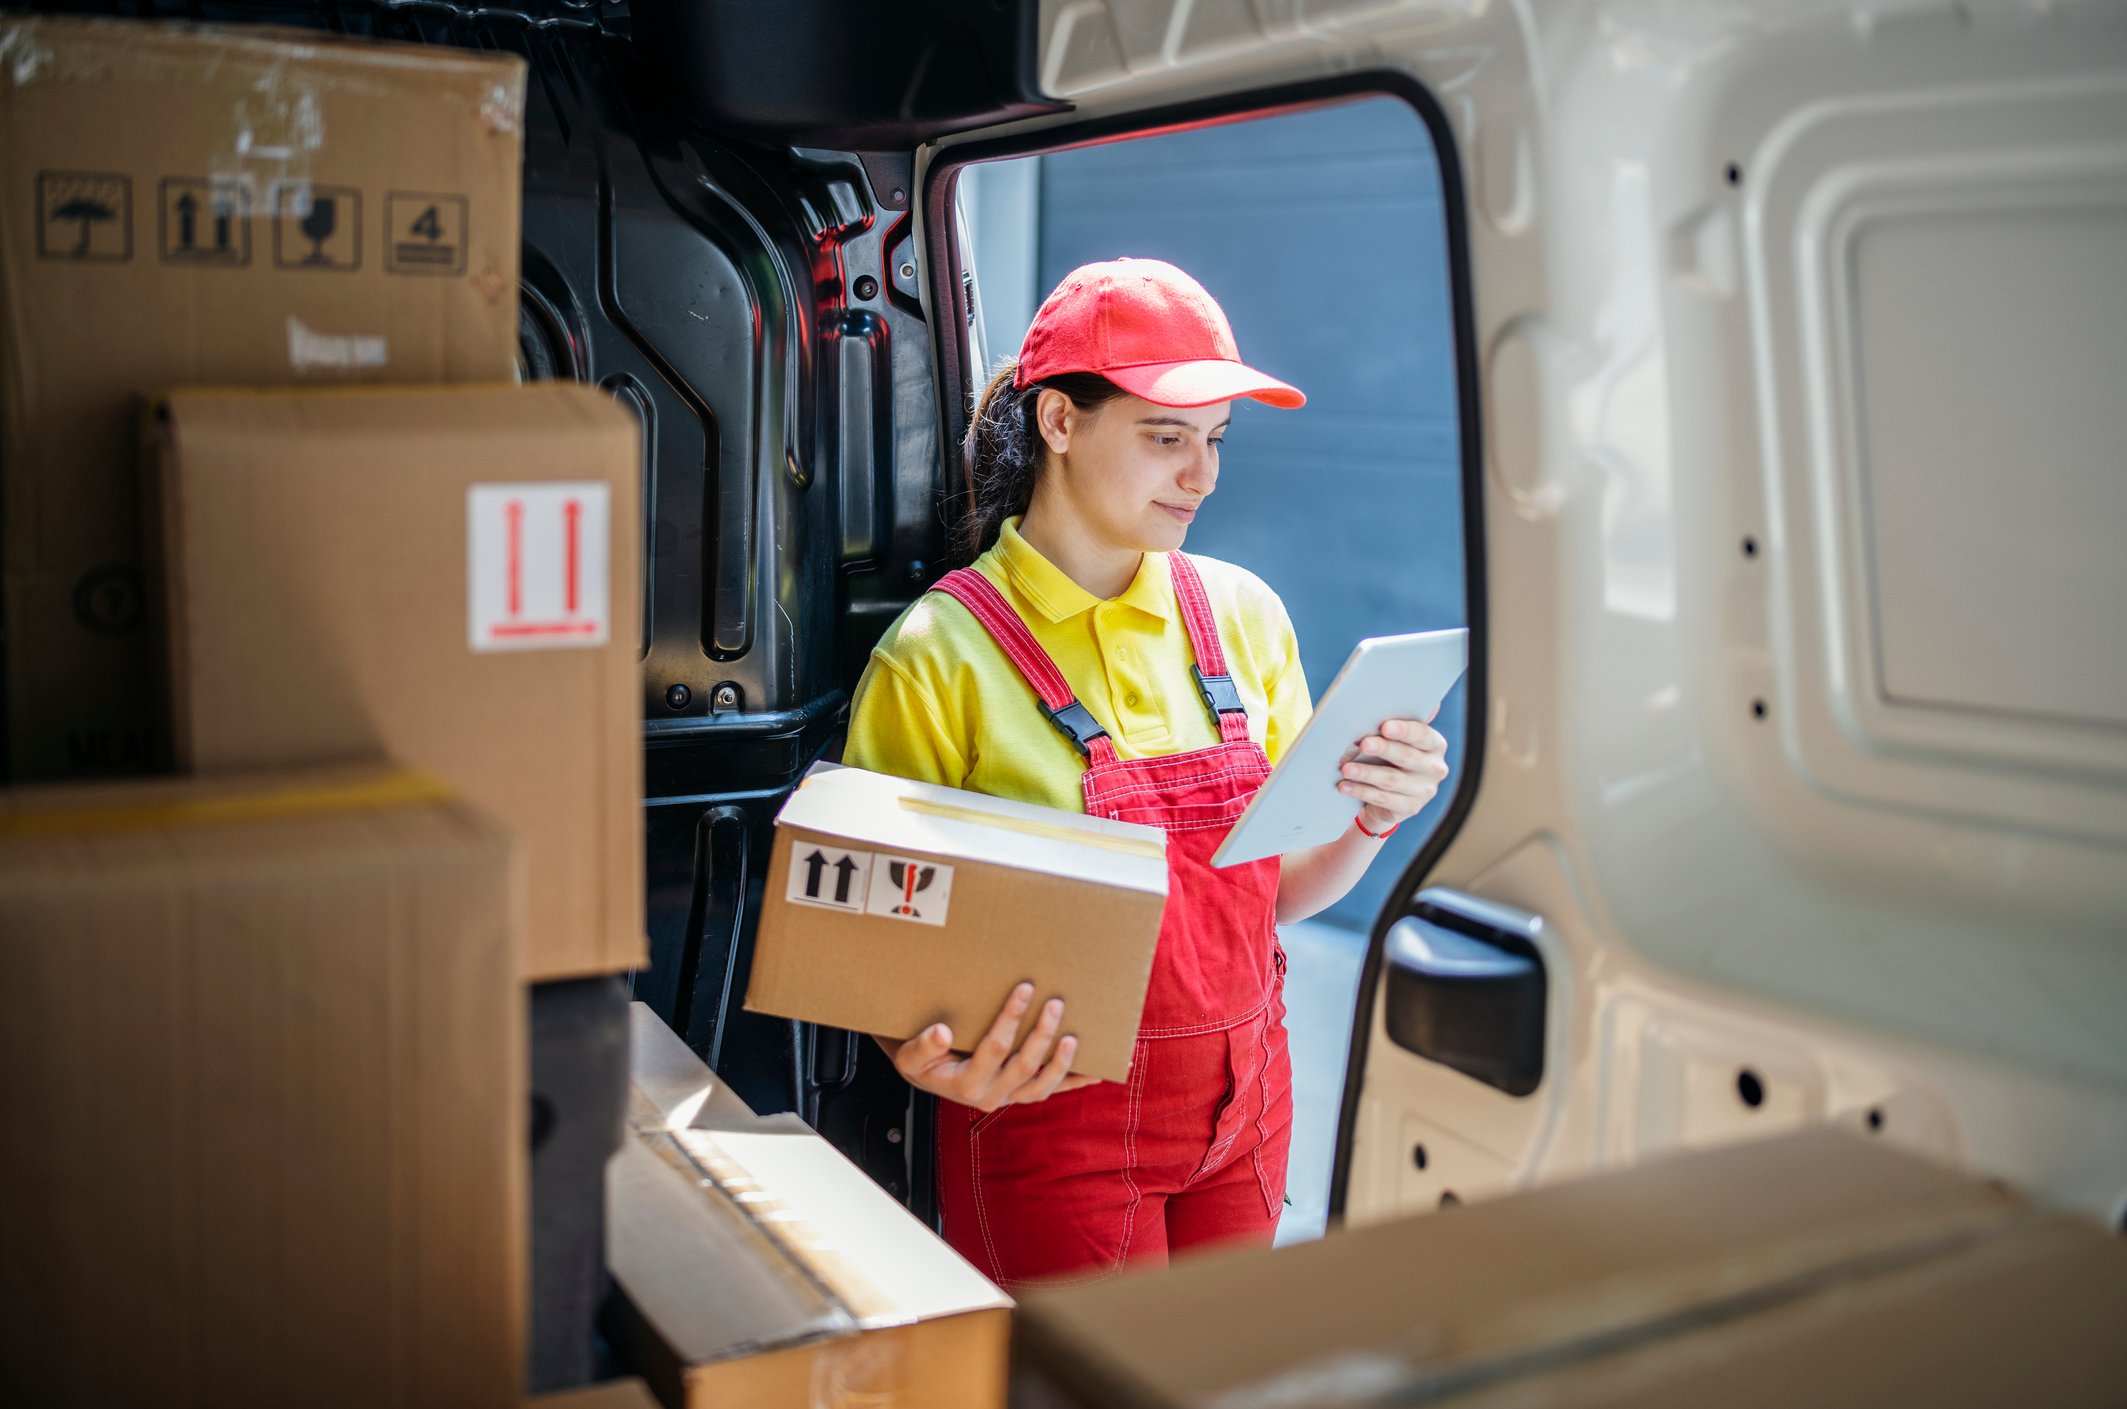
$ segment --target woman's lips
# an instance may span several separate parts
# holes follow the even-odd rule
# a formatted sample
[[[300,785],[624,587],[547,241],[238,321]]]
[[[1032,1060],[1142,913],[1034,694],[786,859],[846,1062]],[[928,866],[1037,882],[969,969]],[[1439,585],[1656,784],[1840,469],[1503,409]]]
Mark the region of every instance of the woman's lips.
[[[1197,505],[1179,506],[1162,502],[1158,502],[1158,506],[1177,520],[1185,524],[1193,521],[1197,511]]]

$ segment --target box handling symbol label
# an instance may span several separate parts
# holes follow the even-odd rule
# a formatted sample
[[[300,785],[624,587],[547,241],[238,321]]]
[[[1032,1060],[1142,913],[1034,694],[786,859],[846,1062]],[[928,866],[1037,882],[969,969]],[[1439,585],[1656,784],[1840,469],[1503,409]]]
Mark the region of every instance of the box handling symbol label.
[[[522,484],[476,484],[469,487],[467,500],[469,639],[474,652],[603,646],[610,637],[610,487],[603,482],[550,482]]]
[[[940,926],[946,924],[954,868],[929,861],[884,855],[874,858],[874,882],[865,908],[868,914]]]
[[[347,272],[362,267],[363,194],[358,188],[291,182],[279,183],[273,190],[275,266],[306,271]]]
[[[934,862],[803,843],[792,848],[785,895],[788,902],[940,926],[947,920],[954,867]]]
[[[161,258],[164,262],[242,268],[250,263],[251,188],[248,178],[166,177],[159,184]]]
[[[461,274],[465,271],[468,199],[464,195],[394,192],[386,196],[386,271],[395,274]]]
[[[125,262],[132,258],[131,178],[119,173],[63,171],[44,171],[37,174],[37,245],[40,258],[73,261]]]
[[[813,845],[793,849],[785,898],[795,903],[816,905],[859,913],[863,912],[873,864],[871,853]]]

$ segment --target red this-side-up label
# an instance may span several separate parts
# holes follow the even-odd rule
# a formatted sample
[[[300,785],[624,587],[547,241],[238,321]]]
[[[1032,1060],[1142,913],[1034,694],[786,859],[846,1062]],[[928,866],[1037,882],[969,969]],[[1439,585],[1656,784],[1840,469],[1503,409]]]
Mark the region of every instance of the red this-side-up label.
[[[601,482],[549,482],[525,484],[480,484],[469,487],[467,499],[469,640],[474,651],[545,649],[604,645],[610,637],[609,487]]]

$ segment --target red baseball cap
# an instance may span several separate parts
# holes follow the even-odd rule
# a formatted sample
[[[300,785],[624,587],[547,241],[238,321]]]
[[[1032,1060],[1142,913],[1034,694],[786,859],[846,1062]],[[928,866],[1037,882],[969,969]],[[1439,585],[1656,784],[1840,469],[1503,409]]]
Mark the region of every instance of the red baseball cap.
[[[1229,322],[1218,304],[1197,281],[1173,265],[1154,259],[1123,258],[1081,266],[1066,276],[1038,309],[1022,345],[1013,386],[1022,390],[1051,376],[1072,372],[1097,372],[1136,397],[1164,406],[1193,407],[1247,396],[1280,408],[1300,408],[1307,398],[1298,389],[1241,363]]]

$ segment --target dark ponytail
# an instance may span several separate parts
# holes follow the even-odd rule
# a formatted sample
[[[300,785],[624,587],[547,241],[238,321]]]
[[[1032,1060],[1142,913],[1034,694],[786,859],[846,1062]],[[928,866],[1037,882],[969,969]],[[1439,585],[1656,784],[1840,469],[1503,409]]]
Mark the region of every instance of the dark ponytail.
[[[1034,412],[1039,393],[1045,387],[1062,392],[1082,411],[1090,411],[1124,394],[1118,386],[1094,372],[1060,373],[1020,391],[1013,388],[1017,358],[1004,359],[977,398],[963,447],[970,502],[957,531],[958,548],[969,562],[996,542],[1006,519],[1026,512],[1044,460],[1045,446],[1035,425]]]

